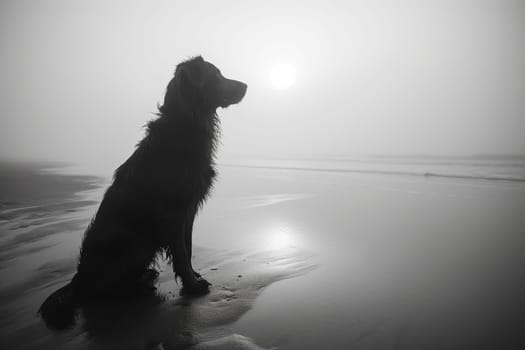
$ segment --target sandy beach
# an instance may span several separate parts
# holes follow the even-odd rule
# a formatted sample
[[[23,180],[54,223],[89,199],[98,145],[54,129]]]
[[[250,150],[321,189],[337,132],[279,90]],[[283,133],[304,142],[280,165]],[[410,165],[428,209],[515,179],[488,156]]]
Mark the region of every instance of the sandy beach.
[[[329,171],[272,167],[251,168],[243,166],[219,166],[220,175],[211,198],[197,218],[195,229],[195,266],[213,285],[210,295],[199,298],[181,298],[170,267],[160,258],[156,297],[91,306],[81,309],[76,327],[59,333],[48,330],[36,314],[39,305],[48,294],[68,281],[73,273],[83,230],[96,209],[109,176],[61,175],[65,171],[41,172],[41,166],[3,170],[0,251],[1,349],[266,349],[274,347],[286,349],[520,349],[525,343],[525,284],[522,275],[525,222],[525,182],[443,176],[418,176],[414,174]],[[15,178],[20,183],[18,190],[11,184]],[[25,183],[40,184],[31,188]]]

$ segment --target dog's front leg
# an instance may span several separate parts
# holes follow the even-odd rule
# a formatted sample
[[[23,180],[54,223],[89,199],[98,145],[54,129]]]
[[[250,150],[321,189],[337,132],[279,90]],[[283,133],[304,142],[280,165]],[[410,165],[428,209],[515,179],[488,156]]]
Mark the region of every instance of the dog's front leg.
[[[190,258],[190,265],[194,274],[197,278],[202,278],[202,276],[194,270],[192,264],[191,260],[192,258],[192,237],[194,220],[198,209],[198,205],[195,205],[190,207],[187,214],[185,225],[185,231],[186,249]]]
[[[196,295],[208,293],[210,283],[203,279],[196,277],[191,266],[191,257],[186,245],[186,236],[187,222],[186,217],[181,217],[178,219],[173,219],[169,220],[170,250],[172,254],[173,266],[174,273],[182,278],[183,286],[180,294]]]

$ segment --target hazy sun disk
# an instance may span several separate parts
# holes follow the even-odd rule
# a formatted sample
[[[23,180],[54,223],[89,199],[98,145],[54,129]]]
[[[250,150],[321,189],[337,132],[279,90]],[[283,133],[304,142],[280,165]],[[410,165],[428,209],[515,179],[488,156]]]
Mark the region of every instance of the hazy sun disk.
[[[284,63],[280,64],[277,64],[271,67],[270,72],[270,81],[274,87],[280,89],[284,89],[288,88],[294,84],[296,79],[296,75],[294,67],[289,64]]]

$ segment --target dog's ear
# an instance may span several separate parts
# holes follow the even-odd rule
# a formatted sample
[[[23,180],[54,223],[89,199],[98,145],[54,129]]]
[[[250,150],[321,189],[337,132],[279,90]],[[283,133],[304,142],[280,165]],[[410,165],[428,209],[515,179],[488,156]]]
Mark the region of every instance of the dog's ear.
[[[173,78],[169,83],[167,88],[163,106],[162,105],[161,110],[166,111],[172,108],[176,108],[176,104],[187,110],[193,110],[198,103],[199,97],[205,83],[206,75],[206,67],[205,62],[200,55],[194,58],[177,65]]]
[[[197,57],[193,59],[178,67],[176,74],[177,78],[179,78],[181,82],[185,83],[189,83],[193,87],[199,89],[203,87],[205,82],[206,75],[204,61],[201,56],[197,56]]]

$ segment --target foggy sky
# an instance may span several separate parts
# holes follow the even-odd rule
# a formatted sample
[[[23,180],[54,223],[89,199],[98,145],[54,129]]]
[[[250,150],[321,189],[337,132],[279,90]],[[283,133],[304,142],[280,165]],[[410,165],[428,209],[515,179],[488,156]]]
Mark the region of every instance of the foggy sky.
[[[301,1],[37,1],[3,0],[0,5],[0,158],[22,158],[81,161],[85,159],[126,158],[143,134],[142,126],[151,118],[177,63],[197,53],[220,67],[225,76],[245,81],[250,85],[242,104],[220,111],[223,134],[220,156],[250,156],[283,157],[335,154],[525,154],[525,6],[523,1]],[[275,90],[268,81],[268,71],[273,63],[290,63],[297,69],[297,82],[288,90]]]

